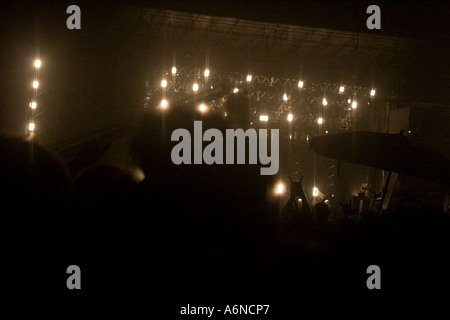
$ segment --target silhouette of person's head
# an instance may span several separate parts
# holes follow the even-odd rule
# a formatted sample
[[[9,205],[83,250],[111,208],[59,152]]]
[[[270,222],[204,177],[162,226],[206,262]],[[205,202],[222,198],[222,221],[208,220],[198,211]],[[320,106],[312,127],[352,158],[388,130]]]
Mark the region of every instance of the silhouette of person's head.
[[[249,127],[250,122],[250,118],[249,111],[250,113],[248,94],[247,90],[241,88],[238,92],[232,93],[228,96],[225,108],[227,113],[227,123],[230,128],[241,128],[245,130]]]
[[[314,211],[319,222],[327,222],[329,218],[330,214],[330,210],[327,204],[323,202],[320,202],[314,205]]]

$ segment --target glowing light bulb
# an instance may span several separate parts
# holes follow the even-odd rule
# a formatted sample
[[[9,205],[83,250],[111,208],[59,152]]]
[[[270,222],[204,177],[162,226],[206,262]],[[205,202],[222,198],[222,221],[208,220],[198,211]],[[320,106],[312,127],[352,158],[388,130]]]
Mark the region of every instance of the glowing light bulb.
[[[39,86],[39,82],[35,80],[34,82],[33,80],[33,85],[32,83],[33,88],[37,89]]]
[[[317,197],[319,195],[319,191],[317,187],[314,187],[313,190],[313,197]]]
[[[233,93],[235,93],[239,92],[239,89],[238,88],[234,88]]]
[[[41,60],[38,59],[34,61],[34,64],[35,68],[40,68],[41,66]]]
[[[288,97],[286,93],[283,94],[283,99],[284,101],[288,101]]]
[[[340,86],[339,89],[339,93],[342,94],[344,92],[345,88],[344,86]]]
[[[164,78],[161,82],[161,86],[162,88],[166,88],[167,86],[167,82]]]
[[[193,86],[193,91],[196,92],[198,91],[199,87],[200,86],[196,83],[194,83]]]
[[[269,118],[268,115],[260,115],[260,121],[264,122],[268,122]]]
[[[160,104],[162,109],[166,109],[168,106],[168,101],[166,99],[162,99]]]
[[[31,109],[36,109],[37,105],[38,104],[34,101],[30,103],[30,105]]]
[[[293,119],[293,114],[289,113],[287,117],[287,119],[290,123]]]
[[[323,98],[323,99],[322,103],[325,107],[328,103],[326,98]]]
[[[376,93],[375,89],[372,89],[370,92],[370,96],[374,97]]]
[[[209,69],[205,69],[204,74],[205,77],[209,77],[210,73],[210,70]]]
[[[34,132],[35,128],[35,124],[32,122],[30,122],[28,126],[28,130],[31,132]]]
[[[276,194],[280,195],[284,193],[285,189],[285,188],[284,184],[280,182],[280,183],[277,184],[276,189]]]
[[[247,82],[251,82],[252,80],[252,75],[248,74],[246,78],[246,80]]]
[[[175,75],[177,71],[177,69],[174,65],[171,70],[172,75]]]
[[[319,117],[317,120],[317,121],[319,125],[323,124],[323,120],[324,121],[322,117]]]
[[[358,102],[354,101],[352,103],[352,109],[356,109],[357,107],[357,103]]]
[[[303,88],[304,84],[304,82],[300,80],[298,83],[298,87],[301,88]]]
[[[203,113],[207,111],[207,106],[204,104],[200,104],[199,109],[199,111]]]

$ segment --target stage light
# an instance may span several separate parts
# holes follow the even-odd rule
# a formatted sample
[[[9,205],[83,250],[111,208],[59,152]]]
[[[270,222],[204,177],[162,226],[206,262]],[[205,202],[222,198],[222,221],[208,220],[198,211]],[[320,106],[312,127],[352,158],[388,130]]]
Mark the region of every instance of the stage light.
[[[319,117],[317,120],[317,121],[319,125],[323,124],[323,120],[324,121],[322,117]]]
[[[372,89],[370,92],[370,96],[373,97],[374,97],[376,93],[375,89]]]
[[[323,99],[322,103],[325,107],[328,103],[326,98],[323,98]]]
[[[293,114],[289,113],[287,117],[287,119],[290,123],[293,119]]]
[[[34,61],[34,64],[35,68],[40,68],[41,66],[41,60],[38,59]]]
[[[167,86],[167,82],[164,78],[161,82],[161,86],[162,88],[166,88]]]
[[[251,82],[252,80],[252,75],[248,74],[246,80],[247,82]]]
[[[344,92],[345,88],[344,86],[340,86],[339,89],[339,93],[342,94]]]
[[[168,106],[168,101],[166,99],[162,99],[160,104],[162,109],[166,109]]]
[[[288,101],[288,97],[286,93],[283,94],[283,99],[284,101]]]
[[[352,108],[355,109],[357,108],[357,103],[358,102],[354,101],[352,103]]]
[[[317,187],[314,187],[313,190],[313,195],[312,193],[313,197],[317,197],[319,195],[319,191]]]
[[[268,115],[260,115],[260,121],[264,122],[268,122],[269,118]]]
[[[278,195],[282,195],[285,191],[285,186],[284,184],[280,182],[280,183],[277,184],[276,187],[275,193]]]
[[[238,88],[234,88],[233,93],[238,93],[239,91],[239,89]]]
[[[303,88],[304,84],[304,82],[300,80],[298,83],[298,87],[301,88]]]
[[[30,122],[28,126],[28,130],[31,132],[34,132],[35,128],[35,124],[32,122]]]
[[[34,101],[30,103],[30,105],[31,109],[36,109],[37,105],[38,104]]]
[[[199,87],[200,86],[196,83],[194,83],[193,86],[193,91],[196,92],[198,91]]]
[[[32,83],[33,88],[37,89],[39,86],[39,82],[35,80],[34,82],[33,80],[33,85]]]
[[[205,77],[209,77],[210,73],[210,70],[209,69],[205,69],[204,74]]]
[[[200,104],[199,107],[199,111],[203,113],[207,111],[207,106],[204,104]]]
[[[177,71],[177,69],[174,65],[171,70],[172,75],[175,75]]]

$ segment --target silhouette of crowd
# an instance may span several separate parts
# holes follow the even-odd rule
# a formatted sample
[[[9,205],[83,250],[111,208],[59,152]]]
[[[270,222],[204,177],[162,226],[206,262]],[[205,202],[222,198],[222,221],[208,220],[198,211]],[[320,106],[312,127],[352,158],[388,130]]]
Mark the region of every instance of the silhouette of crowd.
[[[356,221],[349,218],[355,213],[349,204],[341,204],[343,214],[341,219],[335,220],[328,205],[322,201],[311,206],[301,181],[290,181],[289,198],[278,213],[278,205],[267,196],[274,182],[270,176],[261,176],[257,165],[173,165],[169,153],[174,143],[170,139],[170,133],[177,128],[190,128],[197,115],[181,110],[160,114],[151,114],[146,117],[131,143],[130,152],[133,161],[142,168],[146,178],[140,182],[130,170],[116,166],[96,163],[72,172],[36,141],[2,136],[0,143],[0,163],[4,264],[5,286],[18,293],[42,293],[69,298],[75,294],[65,287],[67,265],[79,265],[82,272],[82,294],[86,296],[145,297],[155,295],[162,301],[216,301],[222,298],[235,299],[277,299],[299,303],[315,302],[323,304],[360,298],[372,300],[378,297],[376,292],[366,289],[367,267],[376,264],[382,269],[382,294],[423,295],[437,293],[438,289],[449,284],[448,267],[450,225],[448,215],[409,208],[397,208],[384,214],[368,213]],[[204,128],[226,129],[224,119],[213,116],[202,118]]]

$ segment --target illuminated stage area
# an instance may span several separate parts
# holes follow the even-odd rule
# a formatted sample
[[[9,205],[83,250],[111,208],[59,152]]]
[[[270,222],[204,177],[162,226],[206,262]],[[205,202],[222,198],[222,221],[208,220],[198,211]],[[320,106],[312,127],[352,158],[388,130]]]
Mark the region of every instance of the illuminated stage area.
[[[143,116],[154,110],[166,111],[172,109],[196,110],[202,117],[221,116],[231,127],[280,129],[280,169],[276,179],[286,182],[288,176],[305,176],[308,190],[319,188],[328,201],[337,196],[339,202],[363,192],[370,198],[377,198],[388,175],[376,170],[348,164],[341,164],[334,160],[314,155],[308,148],[311,138],[320,135],[330,135],[350,131],[394,132],[396,110],[411,106],[412,102],[438,103],[439,96],[430,99],[425,86],[417,90],[419,83],[427,81],[437,87],[436,79],[419,67],[431,40],[379,35],[375,33],[345,31],[157,9],[141,6],[116,5],[103,12],[101,5],[88,6],[87,16],[99,16],[98,25],[87,19],[82,33],[53,32],[52,37],[60,40],[62,50],[52,52],[49,39],[41,37],[40,52],[33,63],[34,76],[30,71],[31,91],[26,112],[27,123],[19,122],[15,127],[26,128],[27,133],[61,156],[67,162],[90,145],[95,149],[109,148],[103,158],[105,162],[124,165],[130,165],[129,142]],[[405,122],[403,126],[411,138],[416,138]],[[60,65],[65,65],[65,73],[56,72]],[[353,174],[341,176],[340,168]],[[241,113],[230,112],[229,108],[234,108]]]
[[[84,56],[79,65],[91,64],[89,84],[98,88],[94,91],[86,85],[74,96],[59,92],[66,109],[63,113],[48,94],[42,94],[42,100],[51,99],[38,110],[46,110],[34,127],[34,135],[46,145],[62,154],[66,154],[93,139],[119,139],[120,151],[114,151],[113,159],[124,150],[123,133],[147,112],[154,109],[188,108],[211,114],[218,114],[230,120],[225,107],[230,96],[246,97],[249,109],[248,122],[240,127],[280,128],[281,152],[281,165],[279,179],[286,181],[288,175],[305,175],[310,188],[317,186],[330,197],[335,194],[336,162],[315,157],[306,149],[310,140],[315,135],[339,133],[350,130],[385,131],[388,110],[398,103],[397,91],[403,89],[392,85],[404,77],[402,70],[417,62],[411,52],[425,47],[427,42],[368,34],[271,23],[129,6],[121,6],[111,12],[96,29],[89,28],[87,37],[75,35],[73,51],[88,50],[93,53]],[[359,180],[364,179],[363,186],[376,189],[381,186],[368,186],[368,171],[363,169],[365,177],[351,183],[353,191],[342,196],[356,195],[361,186]],[[68,74],[85,78],[74,65],[72,70],[69,65]],[[120,162],[125,162],[128,156],[120,155]],[[94,6],[92,14],[101,9]]]

